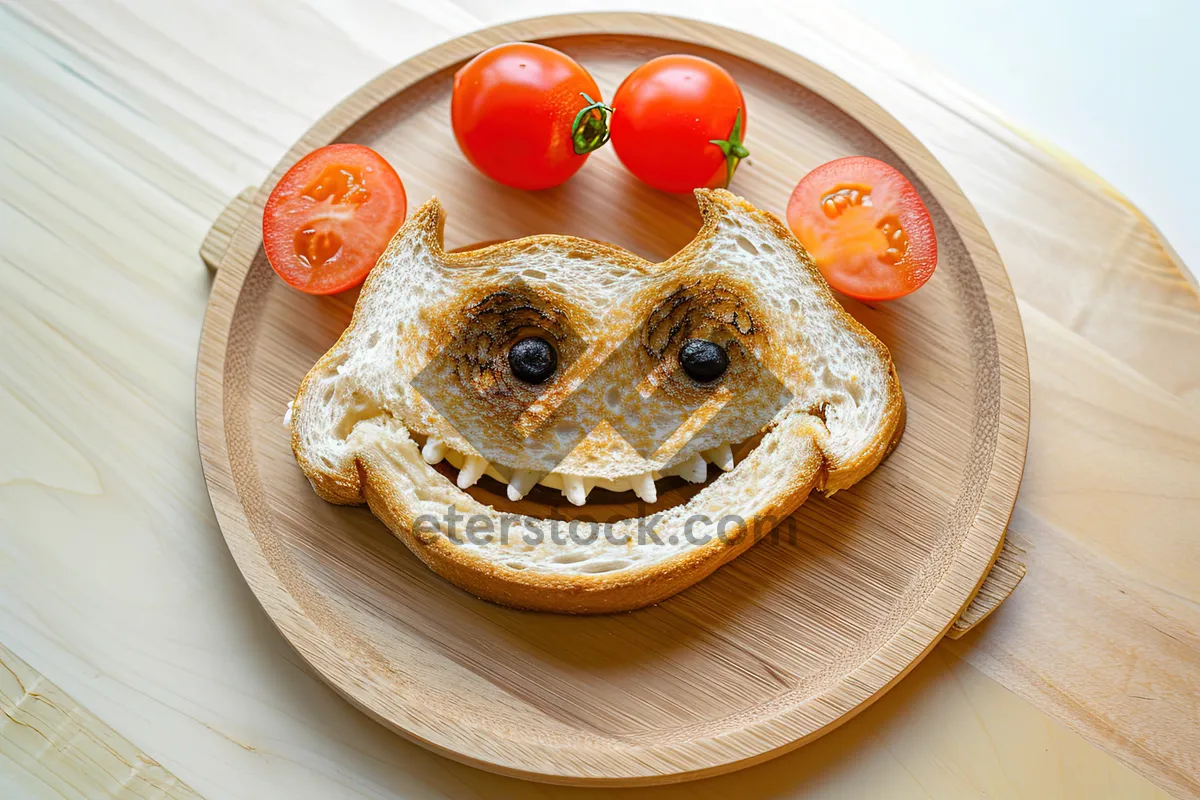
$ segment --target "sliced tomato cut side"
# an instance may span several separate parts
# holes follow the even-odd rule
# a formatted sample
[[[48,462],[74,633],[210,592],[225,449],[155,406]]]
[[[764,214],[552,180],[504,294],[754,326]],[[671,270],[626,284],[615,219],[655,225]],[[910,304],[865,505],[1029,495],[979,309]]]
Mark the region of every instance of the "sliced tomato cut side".
[[[263,239],[265,252],[275,272],[290,285],[307,293],[321,295],[340,292],[361,284],[404,221],[408,204],[402,181],[390,164],[373,149],[358,144],[334,144],[315,150],[296,163],[279,181],[264,206]]]
[[[800,181],[788,201],[787,218],[790,228],[812,256],[828,283],[837,291],[863,301],[879,301],[899,298],[916,290],[931,278],[937,263],[937,244],[932,220],[917,190],[903,175],[888,164],[869,157],[850,157],[829,162],[813,170]]]

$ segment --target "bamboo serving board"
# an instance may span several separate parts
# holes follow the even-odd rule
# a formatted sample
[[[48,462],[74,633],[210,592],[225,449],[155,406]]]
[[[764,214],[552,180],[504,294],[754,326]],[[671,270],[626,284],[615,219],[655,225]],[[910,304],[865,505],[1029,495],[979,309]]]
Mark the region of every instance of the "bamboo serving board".
[[[1028,373],[1021,319],[1003,266],[975,211],[943,168],[905,128],[841,79],[778,46],[727,29],[647,15],[559,16],[511,24],[456,39],[403,63],[358,91],[315,125],[275,168],[260,190],[243,193],[216,223],[201,252],[219,271],[207,312],[197,375],[198,434],[205,476],[221,528],[239,567],[276,626],[319,675],[370,716],[439,753],[493,771],[558,783],[632,785],[677,781],[741,768],[786,752],[847,720],[898,681],[948,632],[960,635],[1008,595],[1024,570],[1009,554],[981,593],[979,587],[1000,553],[1023,467],[1028,430]],[[261,211],[268,189],[302,154],[333,141],[357,141],[379,150],[400,172],[414,206],[436,192],[447,210],[447,247],[538,233],[566,233],[618,243],[652,260],[664,259],[692,238],[700,221],[692,198],[664,195],[639,184],[604,150],[558,189],[526,194],[487,181],[464,161],[449,128],[448,99],[454,68],[487,46],[515,39],[538,40],[569,53],[589,68],[607,98],[633,67],[664,52],[693,52],[720,62],[736,76],[747,98],[749,159],[731,187],[760,207],[780,213],[795,181],[814,166],[841,155],[866,154],[890,162],[915,181],[933,215],[942,255],[938,271],[925,289],[898,302],[846,307],[891,348],[908,401],[908,427],[899,447],[868,480],[830,499],[813,498],[773,535],[705,581],[658,606],[628,614],[583,619],[514,611],[475,599],[432,574],[366,510],[331,506],[318,499],[294,463],[281,417],[301,378],[349,322],[355,295],[316,299],[291,290],[277,280],[261,252]],[[558,517],[570,508],[547,490],[518,505],[527,513]],[[508,506],[500,487],[486,479],[471,492],[483,501]],[[617,497],[600,494],[589,513],[628,513]],[[663,505],[683,499],[683,486],[663,493]]]

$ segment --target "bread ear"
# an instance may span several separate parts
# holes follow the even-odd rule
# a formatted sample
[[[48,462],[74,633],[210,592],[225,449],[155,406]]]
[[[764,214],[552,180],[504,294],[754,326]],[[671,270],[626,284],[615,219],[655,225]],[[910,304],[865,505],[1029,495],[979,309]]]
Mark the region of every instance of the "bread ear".
[[[443,245],[444,237],[445,211],[435,195],[421,205],[406,221],[399,231],[394,235],[379,262],[380,266],[391,267],[401,262],[426,261],[412,256],[420,256],[423,250],[434,257],[428,260],[441,267],[445,253]]]
[[[766,241],[774,241],[780,238],[789,239],[794,238],[786,225],[773,215],[756,208],[740,197],[725,189],[695,189],[695,194],[703,222],[696,239],[705,239],[718,233],[722,227],[727,225],[740,231],[753,231],[761,234]]]
[[[436,195],[422,204],[407,222],[404,228],[408,230],[413,238],[423,242],[434,252],[443,252],[445,212]]]
[[[733,209],[737,206],[739,199],[729,191],[722,189],[711,189],[697,188],[694,192],[702,219],[702,225],[695,238],[699,239],[704,238],[716,232],[722,222],[730,218]]]

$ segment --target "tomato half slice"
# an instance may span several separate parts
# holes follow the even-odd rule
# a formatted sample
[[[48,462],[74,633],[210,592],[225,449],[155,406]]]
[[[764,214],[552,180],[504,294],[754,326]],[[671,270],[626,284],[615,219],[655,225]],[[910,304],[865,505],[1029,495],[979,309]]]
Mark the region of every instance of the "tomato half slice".
[[[318,149],[302,158],[281,178],[266,202],[263,218],[263,239],[265,252],[275,272],[291,286],[313,295],[333,294],[361,284],[404,221],[408,204],[402,181],[389,163],[373,149],[357,144],[333,144]]]
[[[834,160],[814,169],[799,182],[788,201],[787,220],[792,231],[809,252],[829,284],[838,291],[864,301],[890,300],[909,294],[929,280],[937,264],[937,243],[931,218],[915,187],[897,169],[870,157],[851,157]]]

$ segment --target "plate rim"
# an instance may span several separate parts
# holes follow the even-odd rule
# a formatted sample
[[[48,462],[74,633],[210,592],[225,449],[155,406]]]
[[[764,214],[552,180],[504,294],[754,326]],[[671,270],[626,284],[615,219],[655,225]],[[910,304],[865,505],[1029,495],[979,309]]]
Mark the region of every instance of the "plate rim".
[[[1024,468],[1029,429],[1029,381],[1026,343],[1016,299],[1005,267],[978,213],[949,174],[923,144],[882,106],[824,67],[778,44],[720,25],[657,14],[596,12],[544,16],[497,25],[457,37],[408,58],[356,90],[315,123],[279,161],[257,191],[225,251],[206,309],[196,369],[197,436],[204,476],[218,524],[240,572],[276,628],[325,683],[378,722],[436,753],[488,771],[532,780],[574,785],[639,786],[683,781],[732,771],[774,758],[831,731],[870,705],[915,667],[941,639],[975,595],[999,553]],[[567,759],[563,747],[523,741],[521,757],[504,759],[456,750],[433,726],[411,718],[404,722],[386,718],[366,703],[364,686],[349,686],[324,666],[329,655],[304,646],[300,630],[337,652],[339,645],[328,631],[314,625],[277,575],[254,532],[235,481],[230,451],[225,383],[229,339],[246,278],[261,243],[261,214],[268,192],[285,170],[310,150],[334,140],[379,105],[422,80],[493,45],[511,40],[541,40],[603,34],[664,39],[722,51],[777,73],[823,97],[879,139],[909,166],[940,204],[959,235],[981,281],[994,331],[999,367],[999,403],[995,447],[978,508],[959,549],[926,600],[878,650],[826,691],[729,735],[668,745],[632,745],[622,755],[620,775],[595,765],[600,759]],[[811,730],[793,735],[800,709],[847,686],[853,684],[842,710],[829,705]],[[719,737],[727,741],[697,751],[694,742],[715,743]],[[874,667],[884,682],[868,680]]]

